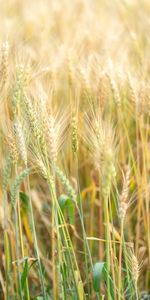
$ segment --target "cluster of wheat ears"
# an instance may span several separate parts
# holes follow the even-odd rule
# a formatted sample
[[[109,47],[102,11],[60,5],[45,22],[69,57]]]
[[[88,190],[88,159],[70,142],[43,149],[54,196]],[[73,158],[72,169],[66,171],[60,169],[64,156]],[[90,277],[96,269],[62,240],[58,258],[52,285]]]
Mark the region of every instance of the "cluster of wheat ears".
[[[0,56],[0,224],[0,299],[11,300],[58,300],[83,300],[88,299],[129,300],[150,299],[150,131],[150,0],[126,0],[122,1],[96,0],[8,0],[0,2],[0,41],[1,45]]]

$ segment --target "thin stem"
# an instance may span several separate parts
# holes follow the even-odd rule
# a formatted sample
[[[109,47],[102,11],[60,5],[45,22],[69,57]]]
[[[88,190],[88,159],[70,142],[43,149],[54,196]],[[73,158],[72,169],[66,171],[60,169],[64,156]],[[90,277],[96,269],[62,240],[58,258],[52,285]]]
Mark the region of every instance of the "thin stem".
[[[110,248],[109,241],[110,238],[109,233],[109,220],[108,203],[108,199],[109,198],[105,197],[104,202],[104,210],[105,226],[105,230],[106,246],[106,253],[107,269],[107,290],[108,300],[112,299],[111,298],[110,289],[110,278],[109,280],[110,272],[110,251],[109,246]]]
[[[55,191],[51,183],[51,179],[52,178],[48,177],[48,184],[52,198],[52,202],[53,200],[57,208],[58,216],[60,221],[63,226],[61,227],[65,242],[69,260],[72,272],[73,278],[75,285],[75,287],[77,295],[77,299],[79,299],[78,289],[76,285],[76,279],[75,277],[73,265],[72,266],[73,260],[71,256],[69,248],[70,248],[73,255],[74,260],[75,264],[75,268],[79,273],[80,274],[78,267],[78,266],[74,252],[72,244],[70,238],[69,234],[65,221],[58,203]]]
[[[16,262],[17,266],[18,280],[18,290],[20,299],[23,300],[22,290],[21,279],[20,267],[19,254],[19,235],[18,220],[17,210],[15,206],[14,208],[15,222],[16,241]]]
[[[27,185],[29,197],[29,204],[31,220],[32,233],[33,233],[34,244],[35,254],[38,262],[39,270],[40,279],[42,288],[43,296],[44,296],[44,300],[46,300],[47,299],[46,294],[44,283],[42,268],[39,252],[38,244],[37,241],[35,225],[34,221],[33,210],[31,196],[30,185],[29,178],[29,174],[27,177]]]
[[[123,231],[123,220],[121,220],[121,233],[120,242],[119,255],[119,259],[118,274],[118,300],[120,300],[121,294],[121,280],[122,276],[121,278],[122,263],[122,247]]]
[[[56,265],[55,256],[56,247],[55,238],[55,204],[53,200],[52,202],[52,264],[53,280],[53,294],[54,300],[56,300],[56,270],[55,263]]]
[[[24,259],[25,256],[24,253],[23,237],[22,230],[21,220],[20,205],[19,194],[18,192],[17,202],[18,218],[19,232],[20,238],[20,242],[21,248],[22,258]],[[28,282],[27,278],[26,277],[25,288],[25,295],[26,299],[30,300],[28,299],[30,299],[29,295]],[[24,262],[23,265],[24,267]]]

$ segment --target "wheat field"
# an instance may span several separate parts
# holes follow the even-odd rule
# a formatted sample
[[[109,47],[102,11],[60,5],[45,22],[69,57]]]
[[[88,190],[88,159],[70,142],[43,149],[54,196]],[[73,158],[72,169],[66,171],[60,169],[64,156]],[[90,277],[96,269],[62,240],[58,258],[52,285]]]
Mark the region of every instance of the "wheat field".
[[[144,0],[10,0],[0,1],[0,235],[0,299],[9,300],[123,300],[150,300],[150,0]]]

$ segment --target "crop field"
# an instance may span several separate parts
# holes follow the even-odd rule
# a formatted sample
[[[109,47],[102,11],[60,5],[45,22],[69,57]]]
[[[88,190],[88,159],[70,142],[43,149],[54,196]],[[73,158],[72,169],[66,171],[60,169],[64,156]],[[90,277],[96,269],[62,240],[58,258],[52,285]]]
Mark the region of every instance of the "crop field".
[[[0,0],[0,300],[150,300],[150,0]]]

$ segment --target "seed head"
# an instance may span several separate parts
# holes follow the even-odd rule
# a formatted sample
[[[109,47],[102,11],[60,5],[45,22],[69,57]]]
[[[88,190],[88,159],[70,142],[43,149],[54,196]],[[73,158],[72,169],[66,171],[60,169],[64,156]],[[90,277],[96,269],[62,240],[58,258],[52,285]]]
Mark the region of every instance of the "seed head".
[[[75,116],[73,116],[71,122],[71,133],[72,143],[72,147],[73,153],[76,153],[78,150],[78,140],[77,133],[78,129],[77,124],[77,117]]]
[[[112,92],[114,99],[118,107],[120,107],[121,103],[121,100],[119,91],[116,83],[110,75],[108,73],[108,76]]]
[[[10,155],[11,158],[13,163],[16,164],[18,161],[18,152],[16,142],[16,140],[13,134],[14,133],[10,133],[9,132],[8,137],[7,141],[8,139],[8,144]]]
[[[7,40],[5,43],[3,43],[1,50],[2,54],[1,63],[1,70],[0,72],[3,79],[2,79],[4,84],[6,84],[8,76],[8,72],[9,58],[9,44]]]
[[[139,275],[139,266],[138,261],[135,255],[133,253],[132,258],[131,264],[132,268],[132,275],[135,285],[137,286],[138,279]]]
[[[52,115],[49,116],[48,129],[48,140],[50,148],[50,157],[52,161],[56,162],[57,156],[57,151],[56,138],[55,127],[54,123],[54,119]]]
[[[27,151],[26,147],[25,138],[22,126],[20,122],[18,121],[14,123],[14,131],[16,135],[16,139],[18,148],[18,152],[19,152],[23,161],[26,166],[27,164]]]
[[[126,213],[126,212],[128,208],[128,201],[127,203],[128,198],[130,182],[130,170],[129,166],[126,166],[126,170],[123,183],[123,187],[122,192],[120,197],[119,210],[119,215],[121,220],[124,220]]]

